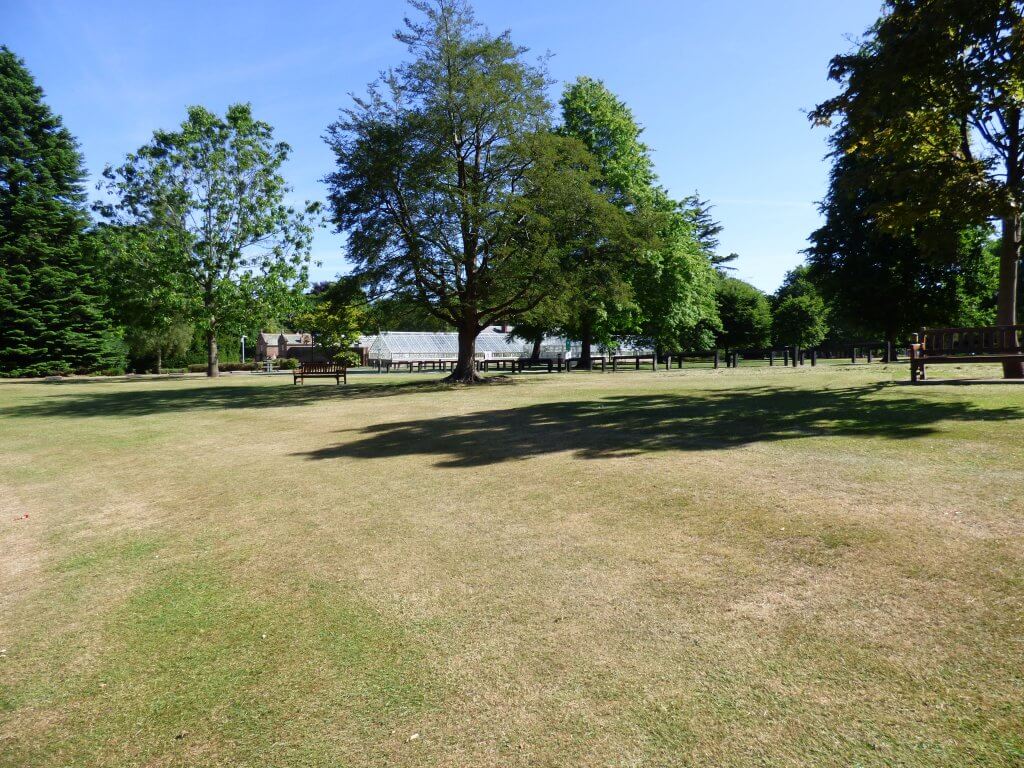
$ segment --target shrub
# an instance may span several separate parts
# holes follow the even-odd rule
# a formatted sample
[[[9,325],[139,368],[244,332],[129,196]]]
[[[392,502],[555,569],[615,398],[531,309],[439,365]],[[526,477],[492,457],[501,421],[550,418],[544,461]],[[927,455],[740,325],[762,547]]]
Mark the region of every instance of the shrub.
[[[292,370],[298,368],[299,364],[300,364],[298,360],[294,358],[283,358],[279,360],[279,368],[285,370]]]

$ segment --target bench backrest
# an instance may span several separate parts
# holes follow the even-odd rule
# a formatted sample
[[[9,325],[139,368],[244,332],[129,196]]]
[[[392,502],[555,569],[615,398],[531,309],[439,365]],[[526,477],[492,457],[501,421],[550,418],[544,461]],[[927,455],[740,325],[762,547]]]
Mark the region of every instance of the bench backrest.
[[[331,363],[304,363],[300,365],[300,372],[305,374],[326,373],[332,374],[343,370],[347,367],[343,364]]]
[[[1014,354],[1022,352],[1021,339],[1024,334],[1024,325],[1006,325],[1000,326],[965,328],[927,328],[920,331],[919,339],[922,344],[922,353],[926,355],[973,354]]]

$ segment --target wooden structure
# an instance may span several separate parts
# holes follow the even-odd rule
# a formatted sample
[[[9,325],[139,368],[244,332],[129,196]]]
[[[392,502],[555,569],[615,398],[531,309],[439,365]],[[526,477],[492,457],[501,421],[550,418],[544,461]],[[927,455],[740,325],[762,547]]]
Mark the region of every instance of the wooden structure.
[[[337,384],[347,383],[347,369],[344,364],[332,363],[302,363],[298,368],[294,369],[293,376],[293,384],[303,384],[305,378],[335,378]]]
[[[527,369],[538,368],[546,369],[546,373],[552,373],[557,366],[558,372],[562,372],[562,357],[554,358],[549,357],[541,358],[522,357],[513,363],[513,371],[523,372]]]
[[[966,328],[926,328],[914,335],[910,348],[911,382],[917,382],[926,378],[926,364],[1024,362],[1024,350],[1021,345],[1021,337],[1024,332],[1024,325],[1003,325],[999,326]]]
[[[642,361],[644,363],[650,362],[652,372],[657,370],[657,357],[653,354],[647,355],[613,355],[611,358],[613,372],[617,370],[619,362],[631,363],[635,366],[635,370],[640,370]]]
[[[415,372],[432,371],[443,371],[454,370],[456,364],[456,360],[437,359],[439,360],[378,360],[373,362],[378,372],[390,373],[392,370],[399,371],[405,366],[409,373]]]

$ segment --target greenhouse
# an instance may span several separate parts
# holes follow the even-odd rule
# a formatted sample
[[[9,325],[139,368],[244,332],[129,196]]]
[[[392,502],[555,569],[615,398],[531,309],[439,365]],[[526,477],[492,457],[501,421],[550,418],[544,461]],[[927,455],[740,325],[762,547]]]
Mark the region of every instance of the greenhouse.
[[[458,356],[458,334],[454,332],[384,332],[372,337],[367,337],[367,341],[371,341],[367,356],[369,364],[393,362],[454,361]],[[508,332],[500,329],[488,329],[481,332],[476,341],[476,359],[481,360],[515,359],[532,356],[533,343],[516,338],[510,338]],[[567,353],[567,342],[564,337],[548,336],[543,339],[539,357],[556,359]],[[615,351],[616,354],[650,354],[650,350],[643,350],[633,345],[625,345]],[[577,341],[570,341],[568,350],[570,358],[578,358],[581,354],[581,344]],[[594,346],[591,356],[600,357],[603,351]]]
[[[375,337],[367,355],[371,363],[388,362],[456,360],[458,356],[458,334],[454,332],[382,332]],[[476,338],[476,355],[478,359],[504,359],[528,356],[532,351],[532,344],[518,339],[509,339],[508,334],[501,331],[485,330]]]

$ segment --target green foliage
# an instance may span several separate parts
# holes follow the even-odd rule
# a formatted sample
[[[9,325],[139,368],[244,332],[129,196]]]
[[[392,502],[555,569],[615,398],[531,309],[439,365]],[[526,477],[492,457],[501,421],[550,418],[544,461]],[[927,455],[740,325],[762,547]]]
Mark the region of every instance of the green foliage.
[[[189,107],[188,116],[177,131],[155,131],[153,140],[128,157],[121,167],[105,169],[106,188],[116,202],[99,208],[113,223],[147,230],[163,256],[159,263],[167,282],[180,287],[191,302],[191,315],[207,338],[209,375],[217,375],[219,333],[251,332],[293,304],[305,280],[316,205],[310,205],[301,213],[285,203],[289,190],[280,171],[290,152],[288,145],[274,140],[271,125],[253,118],[250,105],[232,105],[223,118],[201,107]]]
[[[806,251],[809,269],[807,277],[820,289],[829,306],[834,336],[847,340],[881,338],[900,343],[922,326],[956,325],[963,322],[993,322],[998,278],[998,254],[992,246],[986,247],[990,230],[987,226],[969,226],[954,218],[921,225],[908,232],[881,225],[875,212],[899,196],[895,187],[887,182],[880,161],[853,153],[838,154],[832,170],[828,195],[822,207],[826,222],[811,235],[811,247]]]
[[[739,258],[738,254],[719,255],[718,250],[720,244],[719,237],[724,227],[712,216],[711,212],[714,206],[706,199],[702,199],[698,191],[681,201],[683,212],[693,228],[694,236],[703,251],[714,268],[722,273],[734,269],[730,264]]]
[[[461,355],[453,379],[473,380],[472,348],[479,331],[502,318],[529,312],[541,302],[560,278],[561,255],[566,251],[567,218],[597,209],[590,186],[593,174],[573,143],[549,133],[550,105],[545,95],[546,72],[523,61],[525,52],[505,34],[491,35],[475,21],[471,8],[462,0],[412,1],[421,16],[395,35],[414,57],[380,79],[328,131],[328,141],[337,159],[337,170],[328,177],[334,222],[348,237],[350,259],[372,293],[389,294],[416,302],[424,311],[459,330]]]
[[[180,357],[188,351],[194,335],[194,320],[198,294],[196,287],[184,278],[187,273],[186,256],[162,239],[159,232],[139,226],[106,226],[97,229],[97,237],[105,257],[109,301],[115,321],[124,329],[125,338],[133,363],[137,367],[155,358],[156,368],[160,368],[165,357]]]
[[[43,100],[43,94],[21,60],[5,47],[0,47],[0,331],[0,376],[24,376],[90,372],[123,366],[123,347],[107,316],[100,256],[93,238],[87,233],[88,219],[82,185],[86,172],[75,140]]]
[[[639,139],[642,131],[628,106],[600,82],[583,76],[568,86],[561,101],[564,125],[561,131],[580,140],[597,160],[600,171],[598,189],[628,215],[629,237],[609,238],[599,231],[593,245],[576,254],[576,283],[583,288],[568,299],[566,331],[584,340],[584,357],[591,338],[609,344],[617,335],[638,334],[661,348],[701,347],[712,342],[708,330],[717,326],[714,298],[714,275],[708,258],[721,228],[708,217],[706,208],[696,213],[692,198],[678,205],[657,185],[649,148]]]
[[[770,343],[772,324],[771,306],[767,296],[755,287],[741,280],[730,277],[720,277],[717,293],[718,312],[721,323],[721,330],[717,336],[717,344],[724,349],[762,349],[768,347]]]
[[[409,296],[400,295],[381,298],[368,304],[364,316],[363,332],[374,333],[389,330],[397,330],[419,332],[437,332],[454,330],[452,325],[438,318]]]
[[[365,298],[356,281],[348,278],[339,278],[338,280],[315,287],[304,310],[294,315],[293,324],[297,330],[311,333],[317,345],[332,351],[332,356],[341,359],[360,336],[366,321]]]
[[[660,349],[677,350],[704,350],[712,347],[720,324],[716,293],[718,278],[705,248],[695,236],[693,226],[687,215],[686,203],[674,204],[658,190],[653,203],[659,210],[660,228],[657,247],[647,253],[636,272],[634,283],[641,316],[641,335]]]
[[[781,286],[772,298],[772,338],[775,345],[785,346],[816,347],[824,341],[829,332],[828,309],[817,287],[811,280],[809,267],[800,265],[787,273]]]
[[[998,316],[1000,323],[1015,323],[1021,238],[1021,207],[1024,202],[1024,81],[1020,31],[1024,23],[1024,4],[1015,0],[887,0],[885,12],[852,53],[834,58],[830,76],[842,85],[841,94],[817,107],[811,118],[820,123],[841,122],[834,138],[838,158],[844,153],[854,158],[843,171],[847,174],[861,173],[861,186],[883,189],[865,213],[900,240],[903,247],[929,247],[925,239],[934,233],[949,240],[949,232],[983,225],[991,218],[1002,219]]]
[[[827,311],[823,300],[815,292],[801,295],[792,295],[782,298],[773,309],[772,322],[772,333],[774,341],[777,345],[788,346],[796,345],[802,348],[816,347],[824,340],[828,332],[828,325],[826,319]]]
[[[656,178],[654,174],[649,149],[640,139],[642,131],[628,106],[608,89],[601,81],[586,77],[581,77],[566,87],[560,102],[563,120],[562,133],[580,140],[596,160],[601,170],[600,185],[609,198],[623,209],[639,204],[650,198]]]

